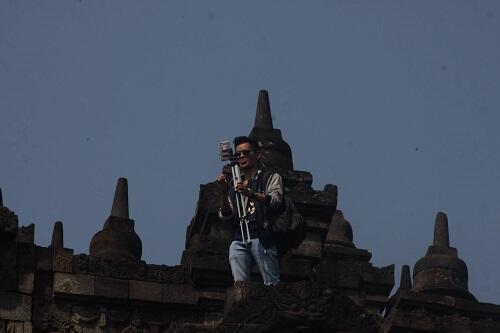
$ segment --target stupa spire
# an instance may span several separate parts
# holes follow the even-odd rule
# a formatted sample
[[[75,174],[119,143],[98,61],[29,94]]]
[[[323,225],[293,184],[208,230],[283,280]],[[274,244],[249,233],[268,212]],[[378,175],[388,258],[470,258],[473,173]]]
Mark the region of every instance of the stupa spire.
[[[355,247],[353,243],[353,235],[352,228],[349,222],[345,219],[341,210],[336,210],[332,217],[332,218],[329,230],[325,240],[325,243],[333,244],[338,246],[349,247]]]
[[[400,284],[399,290],[411,290],[412,286],[411,276],[410,273],[410,269],[408,265],[403,265],[402,268]]]
[[[260,90],[259,93],[255,119],[254,128],[269,129],[273,129],[273,125],[272,120],[271,111],[268,93],[266,90]]]
[[[290,146],[284,141],[280,130],[273,127],[269,98],[269,93],[265,90],[260,90],[257,103],[256,114],[254,126],[249,135],[253,139],[258,142],[258,143],[261,148],[261,161],[268,166],[283,170],[293,170],[292,155]]]
[[[437,247],[449,248],[449,240],[448,221],[447,216],[446,214],[442,212],[438,212],[436,216],[434,234],[434,238],[433,245]]]
[[[134,230],[134,221],[129,218],[128,191],[128,184],[126,178],[119,178],[116,187],[111,213],[104,225],[102,230],[96,233],[91,240],[89,247],[89,252],[91,256],[115,258],[134,260],[140,260],[142,252],[142,243],[139,237]]]
[[[426,255],[416,262],[413,272],[413,292],[430,293],[456,297],[476,301],[475,297],[468,291],[468,272],[466,263],[458,257],[458,252],[456,248],[449,246],[449,241],[448,220],[446,214],[439,212],[436,216],[434,230],[434,238],[433,245],[429,246]]]
[[[128,183],[126,178],[119,178],[116,186],[114,198],[111,211],[111,216],[119,217],[129,219],[129,215],[128,192]]]
[[[52,238],[50,247],[55,248],[62,248],[64,247],[63,234],[63,225],[61,221],[58,221],[54,223]]]

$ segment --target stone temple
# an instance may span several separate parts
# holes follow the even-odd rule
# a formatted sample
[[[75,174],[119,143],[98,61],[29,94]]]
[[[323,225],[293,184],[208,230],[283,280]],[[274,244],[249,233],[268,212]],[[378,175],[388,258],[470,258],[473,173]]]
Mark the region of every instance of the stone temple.
[[[4,205],[0,192],[0,333],[63,332],[313,332],[407,332],[500,333],[500,305],[479,302],[468,290],[467,264],[459,258],[457,249],[450,245],[447,215],[439,212],[436,217],[433,243],[422,258],[414,263],[412,271],[405,265],[395,293],[389,297],[395,285],[394,266],[376,267],[370,263],[371,253],[354,245],[352,225],[337,207],[337,187],[329,184],[319,191],[312,188],[312,176],[309,172],[294,170],[291,147],[283,140],[281,131],[273,127],[268,93],[262,90],[259,94],[254,127],[249,134],[262,145],[265,162],[281,170],[286,190],[306,222],[307,236],[298,247],[281,256],[281,272],[283,283],[276,287],[264,287],[255,268],[252,282],[233,284],[227,256],[228,244],[231,237],[229,226],[220,222],[217,214],[220,194],[219,186],[213,182],[201,186],[194,216],[187,226],[185,248],[178,266],[154,265],[141,260],[142,247],[141,238],[134,230],[134,220],[129,216],[128,185],[124,177],[118,180],[110,214],[90,241],[88,254],[77,254],[64,243],[62,222],[55,222],[51,245],[46,247],[34,244],[34,225],[20,226],[17,215]]]

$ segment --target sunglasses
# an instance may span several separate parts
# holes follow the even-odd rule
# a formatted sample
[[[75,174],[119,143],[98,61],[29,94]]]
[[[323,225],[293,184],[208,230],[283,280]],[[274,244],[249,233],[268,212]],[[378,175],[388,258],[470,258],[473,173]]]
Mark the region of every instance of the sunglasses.
[[[240,150],[242,151],[237,151],[235,154],[238,158],[241,157],[249,156],[253,154],[254,152],[251,150]]]

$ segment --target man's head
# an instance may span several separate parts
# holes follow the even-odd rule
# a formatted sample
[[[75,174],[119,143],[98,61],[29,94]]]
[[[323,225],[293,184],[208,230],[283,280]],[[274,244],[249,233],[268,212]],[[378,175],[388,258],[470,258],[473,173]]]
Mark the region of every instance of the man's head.
[[[234,142],[236,154],[240,167],[244,170],[248,170],[252,169],[257,166],[257,164],[260,158],[260,147],[256,141],[248,137],[245,136],[235,137]]]

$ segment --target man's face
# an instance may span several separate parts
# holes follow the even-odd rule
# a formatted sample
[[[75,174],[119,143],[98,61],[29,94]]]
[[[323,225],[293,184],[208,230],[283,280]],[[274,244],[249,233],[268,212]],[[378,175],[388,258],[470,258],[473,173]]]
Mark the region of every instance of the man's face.
[[[239,164],[241,169],[251,169],[257,165],[258,160],[260,157],[260,153],[259,153],[252,149],[252,147],[250,143],[245,142],[240,144],[236,147],[236,156],[237,154]]]

